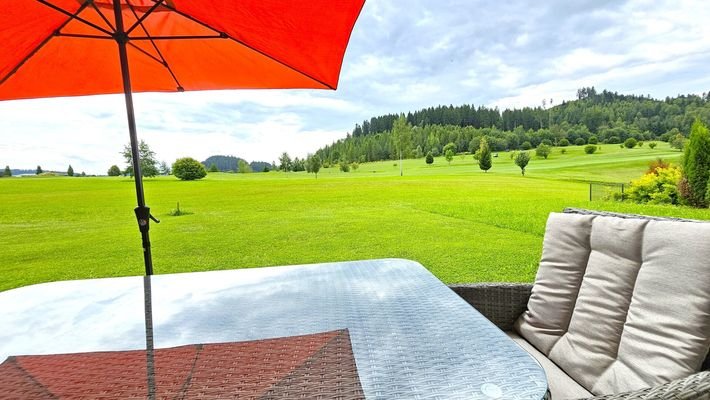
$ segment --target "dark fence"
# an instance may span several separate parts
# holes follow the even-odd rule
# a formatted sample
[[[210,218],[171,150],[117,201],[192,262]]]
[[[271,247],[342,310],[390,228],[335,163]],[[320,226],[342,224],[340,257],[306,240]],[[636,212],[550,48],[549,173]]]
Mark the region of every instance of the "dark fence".
[[[607,201],[614,200],[618,201],[622,200],[624,196],[625,184],[623,183],[590,182],[589,187],[589,201]]]

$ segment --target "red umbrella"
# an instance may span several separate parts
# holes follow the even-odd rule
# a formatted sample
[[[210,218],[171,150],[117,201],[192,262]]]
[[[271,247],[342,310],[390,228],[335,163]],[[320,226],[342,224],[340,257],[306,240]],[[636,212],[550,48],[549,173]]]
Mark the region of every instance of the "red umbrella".
[[[121,93],[125,95],[138,206],[135,211],[142,236],[146,274],[153,274],[149,235],[150,209],[145,204],[138,151],[132,92],[260,88],[293,88],[336,89],[344,53],[353,27],[365,0],[27,0],[6,1],[0,12],[0,100]]]

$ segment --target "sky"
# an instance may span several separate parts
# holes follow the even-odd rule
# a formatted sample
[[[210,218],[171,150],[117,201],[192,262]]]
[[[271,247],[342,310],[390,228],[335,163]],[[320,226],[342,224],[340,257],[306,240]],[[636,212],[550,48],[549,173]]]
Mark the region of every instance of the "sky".
[[[345,136],[358,123],[373,116],[411,111],[441,104],[470,104],[508,108],[541,105],[543,99],[557,103],[575,98],[577,88],[591,86],[627,94],[648,95],[657,98],[710,91],[710,23],[710,2],[703,0],[628,0],[548,0],[544,2],[457,0],[368,0],[354,29],[343,63],[338,91],[296,90],[187,92],[183,93],[141,93],[134,96],[139,138],[145,140],[161,160],[169,163],[186,155],[202,161],[212,155],[233,155],[252,161],[276,161],[283,151],[299,158]],[[12,101],[0,102],[0,164],[22,169],[66,170],[69,165],[88,174],[105,174],[111,165],[126,166],[119,152],[129,142],[122,94],[100,96]]]

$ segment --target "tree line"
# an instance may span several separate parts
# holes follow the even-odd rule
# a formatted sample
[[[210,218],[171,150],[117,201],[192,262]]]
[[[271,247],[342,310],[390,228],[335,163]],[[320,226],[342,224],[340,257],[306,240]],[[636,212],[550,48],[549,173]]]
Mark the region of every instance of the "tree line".
[[[578,89],[576,100],[549,107],[553,102],[545,100],[542,106],[500,111],[496,108],[469,105],[433,107],[401,115],[391,114],[375,117],[356,125],[351,134],[315,152],[326,164],[378,161],[400,159],[400,152],[392,132],[401,116],[411,128],[411,141],[404,143],[401,154],[403,158],[423,157],[430,152],[435,156],[444,155],[444,146],[454,142],[456,153],[477,151],[484,136],[493,151],[536,149],[541,144],[551,145],[611,143],[623,143],[631,138],[637,141],[659,140],[669,142],[680,149],[695,119],[710,124],[710,92],[700,95],[683,95],[658,101],[647,96],[625,95],[607,91],[597,92],[594,87]]]

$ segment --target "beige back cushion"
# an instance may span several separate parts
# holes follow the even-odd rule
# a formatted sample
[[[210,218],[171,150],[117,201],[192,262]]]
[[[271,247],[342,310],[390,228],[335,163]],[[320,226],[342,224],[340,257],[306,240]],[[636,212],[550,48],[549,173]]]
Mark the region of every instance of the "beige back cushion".
[[[664,383],[698,372],[710,346],[710,224],[621,218],[605,216],[552,213],[548,220],[543,246],[543,254],[527,310],[516,322],[515,329],[527,340],[585,388],[596,395],[626,392]]]

